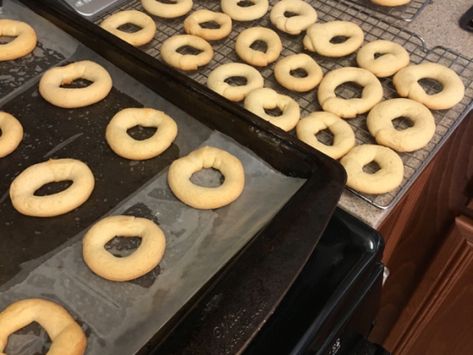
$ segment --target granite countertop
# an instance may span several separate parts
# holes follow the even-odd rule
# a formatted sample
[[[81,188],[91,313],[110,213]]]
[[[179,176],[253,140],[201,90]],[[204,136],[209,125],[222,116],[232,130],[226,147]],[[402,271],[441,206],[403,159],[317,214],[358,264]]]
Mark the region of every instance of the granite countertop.
[[[408,23],[400,20],[398,21],[387,18],[389,22],[406,29],[417,34],[423,38],[428,48],[432,48],[436,46],[443,46],[454,50],[473,60],[473,33],[464,30],[460,28],[458,22],[460,18],[473,4],[472,0],[457,0],[453,1],[439,0],[434,0],[423,9],[423,11],[412,22]],[[373,227],[378,228],[392,209],[381,210],[371,205],[345,189],[338,206],[349,212]]]

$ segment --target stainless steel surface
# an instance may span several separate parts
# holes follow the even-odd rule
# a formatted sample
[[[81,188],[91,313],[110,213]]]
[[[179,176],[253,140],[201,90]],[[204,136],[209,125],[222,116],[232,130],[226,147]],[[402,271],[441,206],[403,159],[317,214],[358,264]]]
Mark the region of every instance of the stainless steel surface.
[[[61,0],[65,2],[76,11],[84,17],[93,18],[97,16],[102,12],[110,7],[116,6],[118,4],[124,2],[124,0]]]
[[[379,14],[388,16],[392,18],[409,22],[413,21],[421,12],[426,6],[432,3],[432,0],[411,0],[408,4],[401,6],[390,7],[386,6],[382,6],[374,4],[371,0],[349,0],[355,3],[365,7],[368,9],[373,10]]]
[[[360,25],[365,34],[365,42],[381,39],[391,40],[400,44],[410,53],[412,63],[419,63],[426,61],[440,63],[455,70],[461,77],[466,87],[465,98],[452,109],[443,111],[433,111],[437,127],[435,135],[430,143],[424,148],[412,153],[400,153],[405,166],[405,175],[401,186],[391,193],[374,196],[353,192],[360,198],[380,209],[389,209],[402,197],[447,138],[471,109],[473,102],[473,64],[471,60],[453,51],[440,47],[428,49],[422,39],[413,33],[392,25],[375,16],[371,12],[348,1],[336,0],[319,0],[310,2],[318,12],[320,22],[339,20],[351,21]],[[206,66],[187,75],[205,86],[210,72],[221,64],[241,61],[236,54],[234,48],[236,38],[240,32],[249,27],[258,26],[272,27],[267,13],[264,18],[248,23],[234,22],[232,34],[224,40],[212,43],[215,53],[213,60]],[[265,80],[265,85],[292,97],[298,101],[303,116],[317,110],[321,110],[314,91],[302,94],[286,90],[275,81],[273,74],[273,64],[260,70]],[[140,49],[160,60],[159,48],[164,40],[176,34],[183,33],[182,18],[169,20],[157,19],[158,31],[153,41]],[[321,57],[310,53],[326,72],[340,67],[356,66],[355,55],[337,59]],[[366,128],[366,115],[359,115],[356,119],[347,120],[355,131],[357,143],[376,143]],[[302,39],[304,35],[292,36],[279,32],[284,47],[282,56],[303,52]],[[397,97],[391,78],[381,79],[385,99]],[[194,2],[193,10],[204,8],[220,11],[220,1],[209,1],[205,2]],[[360,93],[359,88],[346,85],[338,89],[337,93],[342,97],[352,97]],[[111,12],[132,8],[144,11],[139,1],[134,0]],[[427,91],[434,91],[438,86],[437,82],[425,81]],[[320,140],[330,140],[327,135]],[[269,1],[273,4],[277,1]]]

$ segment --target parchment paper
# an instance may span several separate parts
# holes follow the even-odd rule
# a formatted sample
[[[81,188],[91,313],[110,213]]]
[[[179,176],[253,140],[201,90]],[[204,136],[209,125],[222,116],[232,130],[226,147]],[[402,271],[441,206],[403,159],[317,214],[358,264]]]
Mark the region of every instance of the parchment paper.
[[[237,201],[221,209],[206,211],[195,210],[176,200],[167,185],[167,166],[106,214],[129,214],[148,218],[158,223],[166,235],[167,246],[164,258],[156,269],[139,279],[131,282],[119,283],[107,281],[93,274],[82,261],[81,241],[88,225],[79,234],[72,234],[65,243],[38,258],[20,264],[20,271],[0,287],[0,309],[19,299],[37,297],[50,299],[64,306],[82,326],[88,337],[87,354],[134,354],[219,270],[252,238],[262,229],[299,188],[306,181],[282,175],[253,153],[230,138],[203,125],[175,106],[160,97],[67,35],[53,33],[57,47],[70,46],[78,49],[73,55],[65,58],[65,62],[86,59],[94,60],[106,67],[114,80],[114,89],[134,99],[142,105],[163,110],[176,120],[180,131],[175,142],[180,157],[201,145],[209,145],[225,149],[239,158],[244,165],[246,181],[244,192]],[[47,158],[71,154],[95,155],[105,159],[111,154],[103,140],[103,132],[95,128],[111,117],[89,117],[93,110],[83,109],[78,117],[74,110],[63,110],[64,121],[76,126],[80,122],[84,132],[72,141],[62,142],[49,142],[52,148]],[[11,336],[7,348],[7,354],[25,354],[44,353],[47,348],[45,332],[35,324]],[[140,174],[140,168],[151,163],[135,162],[124,160],[118,163],[129,167],[129,174],[118,177],[122,183],[135,174]],[[197,178],[202,183],[218,183],[220,176],[211,171],[203,171]],[[28,107],[28,100],[41,100],[36,91],[26,97],[15,95]],[[99,147],[97,151],[84,153],[84,146],[96,140]],[[33,238],[56,238],[47,229]],[[131,248],[115,243],[113,250]],[[62,233],[71,233],[66,223]],[[24,157],[26,165],[31,164],[30,157]],[[95,106],[96,112],[103,112],[101,106]],[[93,171],[98,179],[102,176],[99,171]],[[61,36],[70,44],[60,43]],[[12,226],[29,221],[15,221]],[[39,154],[38,149],[32,147],[31,151]],[[107,99],[97,105],[107,105]],[[34,23],[32,14],[29,21]],[[1,208],[9,208],[7,203]],[[96,215],[97,220],[104,216]]]

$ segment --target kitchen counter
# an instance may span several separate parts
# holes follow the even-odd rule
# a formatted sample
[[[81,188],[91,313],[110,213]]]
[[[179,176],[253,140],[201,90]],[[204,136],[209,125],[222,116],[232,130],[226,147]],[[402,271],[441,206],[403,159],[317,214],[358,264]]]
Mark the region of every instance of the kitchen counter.
[[[427,47],[431,48],[435,46],[443,46],[454,50],[470,58],[473,58],[473,33],[466,31],[459,27],[458,22],[460,18],[473,4],[472,0],[456,0],[452,1],[438,0],[434,0],[431,4],[427,5],[417,18],[407,25],[407,29],[419,35],[425,40]],[[401,21],[396,24],[405,26]]]
[[[471,0],[461,0],[449,1],[435,0],[427,5],[419,15],[412,22],[408,23],[400,20],[396,21],[388,17],[384,17],[387,21],[417,34],[423,38],[428,49],[437,46],[441,46],[452,49],[465,56],[473,59],[473,33],[464,30],[460,28],[458,22],[460,18],[473,4]],[[382,210],[364,201],[349,191],[345,191],[340,199],[339,206],[362,220],[373,227],[378,228],[391,211],[394,206],[388,209]]]

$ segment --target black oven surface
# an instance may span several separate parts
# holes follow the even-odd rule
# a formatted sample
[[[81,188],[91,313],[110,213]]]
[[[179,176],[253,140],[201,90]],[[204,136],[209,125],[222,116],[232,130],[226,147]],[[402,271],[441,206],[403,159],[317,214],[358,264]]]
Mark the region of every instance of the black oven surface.
[[[317,354],[350,354],[369,333],[379,301],[382,279],[383,267],[380,261],[384,245],[381,236],[375,231],[342,210],[337,209],[310,259],[279,306],[263,327],[245,349],[244,354],[300,354],[304,353]],[[217,302],[221,296],[218,292],[210,292],[165,341],[152,351],[153,354],[205,354],[214,352],[210,341],[201,337],[202,330],[208,326],[206,319],[213,314],[219,314],[227,305]],[[222,354],[231,354],[231,344],[220,349]],[[213,328],[214,336],[219,336],[219,328]],[[221,319],[228,326],[231,320]]]

